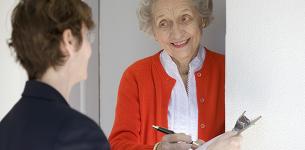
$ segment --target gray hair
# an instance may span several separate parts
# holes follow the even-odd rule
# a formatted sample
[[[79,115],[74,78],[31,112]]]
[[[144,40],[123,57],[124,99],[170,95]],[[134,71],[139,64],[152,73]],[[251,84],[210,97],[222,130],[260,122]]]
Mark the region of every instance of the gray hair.
[[[152,12],[152,8],[153,4],[158,0],[140,0],[140,5],[138,10],[137,13],[139,24],[140,30],[148,34],[148,35],[152,35],[152,25],[153,21]],[[213,9],[213,1],[211,0],[192,0],[192,1],[194,5],[197,9],[199,13],[201,18],[203,19],[204,27],[207,27],[213,19],[212,13]]]

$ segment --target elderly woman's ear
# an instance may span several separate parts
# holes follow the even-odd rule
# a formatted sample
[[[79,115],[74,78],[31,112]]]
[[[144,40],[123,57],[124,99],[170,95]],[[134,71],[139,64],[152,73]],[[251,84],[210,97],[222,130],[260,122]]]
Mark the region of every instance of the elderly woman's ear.
[[[201,18],[201,24],[200,25],[201,29],[204,29],[206,27],[207,23],[206,24],[207,21],[205,19]]]
[[[154,34],[156,33],[152,30],[153,37],[156,42],[158,42],[157,34]]]

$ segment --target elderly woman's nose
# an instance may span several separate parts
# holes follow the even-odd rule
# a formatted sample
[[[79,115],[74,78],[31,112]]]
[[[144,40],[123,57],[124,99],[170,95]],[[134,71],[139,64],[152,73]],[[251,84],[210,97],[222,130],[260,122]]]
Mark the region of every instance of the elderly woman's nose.
[[[176,24],[174,24],[171,29],[171,34],[170,34],[172,39],[178,40],[182,40],[180,39],[183,38],[183,37],[185,33],[185,32],[181,26],[182,25]]]

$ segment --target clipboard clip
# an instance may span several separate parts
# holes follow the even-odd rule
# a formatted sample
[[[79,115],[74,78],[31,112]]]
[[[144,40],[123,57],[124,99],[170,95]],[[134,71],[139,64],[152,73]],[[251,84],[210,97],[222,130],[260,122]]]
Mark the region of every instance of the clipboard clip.
[[[256,118],[252,120],[248,119],[249,118],[245,116],[246,111],[245,110],[241,116],[240,116],[236,122],[235,127],[234,125],[233,131],[236,131],[238,136],[240,134],[251,126],[255,124],[256,122],[262,118],[262,116],[256,117]]]

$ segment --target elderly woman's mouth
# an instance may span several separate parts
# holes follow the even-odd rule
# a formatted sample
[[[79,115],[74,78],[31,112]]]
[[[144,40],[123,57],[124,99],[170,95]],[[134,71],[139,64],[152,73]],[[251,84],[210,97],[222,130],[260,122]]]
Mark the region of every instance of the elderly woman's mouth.
[[[188,44],[188,43],[190,39],[191,38],[181,41],[172,43],[170,44],[176,48],[181,48]]]

